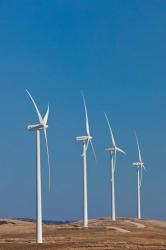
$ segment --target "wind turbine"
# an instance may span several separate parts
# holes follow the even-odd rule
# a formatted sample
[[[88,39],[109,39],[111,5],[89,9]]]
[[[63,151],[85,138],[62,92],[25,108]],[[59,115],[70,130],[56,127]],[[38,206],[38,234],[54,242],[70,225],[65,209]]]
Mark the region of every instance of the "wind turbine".
[[[47,123],[48,119],[49,111],[49,104],[45,115],[43,119],[36,104],[32,96],[28,90],[26,90],[34,106],[37,113],[38,119],[39,119],[39,123],[32,125],[28,125],[28,130],[31,131],[36,131],[36,215],[37,219],[36,226],[36,239],[37,243],[42,243],[42,203],[41,184],[41,173],[40,154],[40,131],[42,131],[43,130],[45,138],[47,154],[48,163],[49,171],[49,192],[50,190],[50,167],[49,152],[48,147],[47,134],[46,130],[48,127]]]
[[[90,134],[89,122],[88,117],[86,104],[85,99],[83,93],[82,94],[83,101],[85,113],[86,125],[86,135],[84,136],[80,136],[76,137],[76,140],[82,142],[83,144],[83,151],[82,155],[83,159],[83,221],[84,227],[88,227],[88,200],[87,195],[88,197],[87,190],[87,162],[86,155],[88,148],[90,142],[90,146],[91,145],[95,160],[96,160],[96,156],[92,142],[92,137]]]
[[[140,194],[142,182],[142,173],[143,167],[145,171],[144,163],[142,162],[141,151],[140,153],[140,148],[138,140],[136,133],[135,134],[137,144],[138,152],[139,161],[138,162],[134,162],[133,165],[133,166],[137,168],[137,213],[138,219],[141,219],[141,194]]]
[[[112,185],[112,220],[114,221],[116,220],[116,216],[115,199],[115,174],[116,162],[117,152],[119,152],[125,154],[126,154],[123,150],[116,146],[116,145],[114,137],[110,123],[108,118],[106,114],[107,113],[104,113],[109,129],[111,137],[112,143],[113,146],[105,149],[105,150],[111,154],[111,171],[112,177],[111,181]]]

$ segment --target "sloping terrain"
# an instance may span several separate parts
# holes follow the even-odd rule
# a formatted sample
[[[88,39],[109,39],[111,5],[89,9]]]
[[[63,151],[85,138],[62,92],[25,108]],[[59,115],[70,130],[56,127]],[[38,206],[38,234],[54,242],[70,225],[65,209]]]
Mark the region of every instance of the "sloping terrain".
[[[32,222],[18,220],[6,219],[0,219],[0,249],[9,249],[13,250],[17,249],[21,250],[24,249],[28,250],[39,249],[78,249],[76,250],[93,249],[100,250],[104,249],[123,250],[127,249],[136,250],[154,250],[166,250],[166,221],[148,220],[141,220],[126,218],[119,218],[115,223],[109,218],[100,218],[95,220],[90,220],[89,224],[89,228],[85,229],[82,226],[82,222],[80,221],[72,223],[59,225],[43,225],[43,234],[44,244],[40,245],[35,245],[35,224]]]

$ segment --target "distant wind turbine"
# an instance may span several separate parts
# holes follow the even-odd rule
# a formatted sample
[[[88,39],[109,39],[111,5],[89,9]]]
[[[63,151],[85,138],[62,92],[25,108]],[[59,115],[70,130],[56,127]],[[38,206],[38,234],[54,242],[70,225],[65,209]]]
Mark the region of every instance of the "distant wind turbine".
[[[37,134],[36,139],[36,214],[37,218],[36,231],[36,239],[37,243],[42,243],[42,204],[41,185],[41,174],[40,155],[40,131],[43,130],[45,138],[47,154],[48,163],[49,171],[49,192],[50,190],[50,167],[49,152],[48,147],[47,134],[46,130],[48,127],[47,123],[48,119],[49,111],[49,104],[45,115],[43,119],[36,104],[32,96],[28,90],[26,90],[36,110],[39,121],[39,123],[34,125],[28,125],[28,130],[31,131],[36,131]]]
[[[77,142],[78,141],[81,141],[83,144],[83,151],[82,155],[83,159],[83,202],[84,206],[83,211],[83,219],[84,227],[88,227],[88,200],[87,195],[88,197],[87,190],[87,166],[86,155],[88,148],[90,142],[90,146],[91,145],[95,160],[96,160],[96,156],[92,142],[92,137],[90,134],[89,122],[88,117],[86,104],[85,99],[83,93],[82,95],[85,112],[86,124],[86,135],[84,136],[80,136],[76,137]]]
[[[138,152],[139,161],[138,162],[134,162],[133,165],[133,166],[137,168],[137,213],[138,219],[141,219],[141,194],[140,194],[142,182],[142,173],[143,167],[145,171],[144,162],[143,164],[141,155],[140,148],[138,140],[136,133],[135,134],[137,144]]]
[[[107,150],[110,154],[111,152],[111,163],[112,179],[111,178],[112,186],[112,220],[114,221],[116,220],[116,216],[115,199],[115,174],[116,162],[117,152],[119,152],[125,154],[126,154],[123,150],[116,146],[115,140],[114,137],[110,123],[108,118],[106,114],[107,113],[104,113],[109,129],[112,141],[112,145],[114,146],[107,148],[106,147],[106,152]]]

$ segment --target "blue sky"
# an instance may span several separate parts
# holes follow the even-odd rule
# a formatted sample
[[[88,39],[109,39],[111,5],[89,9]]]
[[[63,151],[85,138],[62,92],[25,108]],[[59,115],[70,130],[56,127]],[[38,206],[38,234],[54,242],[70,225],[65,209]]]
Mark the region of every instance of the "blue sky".
[[[29,123],[37,121],[37,117],[25,91],[26,87],[32,94],[44,115],[48,101],[50,105],[49,127],[48,134],[52,172],[52,191],[48,194],[48,176],[47,161],[43,137],[42,138],[42,165],[43,215],[44,219],[66,220],[82,218],[82,171],[81,144],[75,141],[76,135],[83,135],[85,130],[83,104],[80,93],[83,89],[86,99],[91,129],[97,156],[97,163],[95,163],[91,150],[88,151],[88,168],[89,214],[90,218],[109,216],[111,212],[111,200],[110,163],[107,154],[104,149],[111,144],[109,133],[103,112],[107,112],[110,119],[117,143],[127,152],[127,156],[119,155],[117,163],[116,180],[116,202],[118,216],[136,216],[136,171],[131,167],[131,163],[137,159],[137,149],[133,131],[136,130],[139,138],[143,159],[148,172],[143,175],[142,194],[142,215],[146,218],[155,218],[166,219],[166,164],[165,160],[166,150],[166,76],[165,72],[166,56],[166,1],[147,0],[89,1],[69,1],[61,0],[51,1],[38,0],[18,1],[0,1],[0,101],[1,126],[0,137],[0,167],[1,171],[0,192],[1,201],[0,210],[0,217],[35,217],[35,134],[27,132],[27,127]]]

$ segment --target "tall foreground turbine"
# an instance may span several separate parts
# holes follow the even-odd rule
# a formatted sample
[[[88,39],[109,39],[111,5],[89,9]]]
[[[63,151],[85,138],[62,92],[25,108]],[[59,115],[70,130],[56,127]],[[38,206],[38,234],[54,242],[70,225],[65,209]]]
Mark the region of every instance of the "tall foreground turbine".
[[[137,215],[138,219],[141,219],[141,193],[142,177],[142,173],[143,167],[145,171],[144,163],[142,162],[141,151],[140,153],[140,148],[138,140],[136,133],[135,135],[137,144],[138,152],[139,161],[138,162],[134,162],[133,165],[133,166],[137,168]]]
[[[49,192],[50,190],[50,166],[49,155],[47,138],[47,134],[46,130],[48,127],[47,123],[48,119],[49,111],[49,104],[45,115],[43,119],[36,104],[33,98],[28,90],[26,90],[36,110],[39,121],[39,123],[34,125],[28,125],[28,130],[31,131],[36,131],[36,215],[37,219],[36,228],[36,239],[37,243],[42,243],[42,204],[41,185],[41,173],[40,154],[40,131],[42,131],[43,130],[45,138],[47,153],[48,162],[49,170]]]
[[[82,155],[83,159],[83,221],[84,227],[88,227],[88,201],[87,180],[87,164],[86,155],[89,144],[90,143],[92,148],[95,159],[96,159],[96,156],[92,142],[92,137],[90,134],[89,122],[88,117],[86,105],[84,95],[82,94],[83,101],[84,105],[85,112],[86,124],[86,135],[84,136],[80,136],[76,137],[77,142],[78,141],[81,141],[83,144],[83,151]]]
[[[114,221],[116,220],[116,216],[115,199],[115,176],[116,160],[117,152],[119,152],[125,154],[126,154],[123,150],[116,146],[115,140],[114,137],[110,123],[108,118],[105,112],[104,114],[109,128],[112,141],[113,146],[108,148],[106,148],[106,152],[107,150],[111,155],[111,168],[112,180],[111,178],[112,186],[112,220]]]

